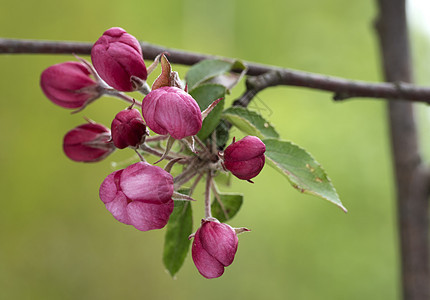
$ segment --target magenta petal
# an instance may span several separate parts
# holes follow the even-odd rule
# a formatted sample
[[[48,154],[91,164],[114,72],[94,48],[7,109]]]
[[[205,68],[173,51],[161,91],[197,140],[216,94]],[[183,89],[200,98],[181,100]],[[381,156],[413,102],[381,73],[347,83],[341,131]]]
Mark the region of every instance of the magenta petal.
[[[147,203],[139,201],[133,201],[127,205],[127,212],[130,219],[130,223],[137,229],[142,231],[146,231],[156,229],[160,229],[164,227],[167,223],[169,219],[174,207],[174,203],[172,199],[164,204],[157,204]]]
[[[112,139],[115,146],[120,149],[123,149],[129,146],[136,147],[143,142],[143,138],[146,134],[146,127],[144,123],[143,119],[140,113],[137,109],[131,109],[129,108],[119,112],[115,117],[111,124]]]
[[[121,191],[119,186],[119,182],[120,176],[123,170],[118,170],[108,175],[100,186],[99,195],[103,203],[105,203],[107,209],[111,212],[115,219],[121,222],[129,225],[130,221],[126,209],[126,207],[129,201],[125,195]]]
[[[225,149],[224,154],[227,159],[235,161],[242,161],[251,159],[260,156],[264,154],[266,149],[265,145],[258,137],[252,136],[247,136],[242,139],[230,145]]]
[[[105,82],[114,88],[121,91],[133,91],[134,87],[131,81],[131,77],[135,76],[143,80],[147,80],[147,71],[143,60],[141,48],[139,43],[135,37],[129,34],[122,28],[115,27],[107,30],[103,34],[97,41],[92,48],[91,53],[91,58],[96,71]]]
[[[125,224],[130,225],[131,223],[127,210],[128,200],[126,196],[121,192],[118,192],[115,197],[113,201],[106,203],[106,207],[109,212],[113,215],[116,220]]]
[[[202,224],[201,228],[200,239],[202,246],[208,253],[210,255],[216,259],[225,266],[229,265],[233,262],[235,254],[237,250],[238,244],[238,238],[233,228],[226,224],[213,221],[207,221]]]
[[[208,253],[203,247],[201,241],[201,237],[200,233],[202,228],[199,228],[195,234],[193,243],[192,248],[192,256],[194,263],[201,275],[208,279],[220,277],[224,272],[224,266],[216,259],[210,255]]]
[[[202,118],[200,109],[196,101],[189,94],[178,88],[172,87],[164,86],[150,92],[144,99],[142,103],[142,114],[149,128],[159,134],[165,134],[169,133],[174,139],[180,139],[197,134],[201,128],[202,124]]]
[[[248,160],[242,161],[230,161],[226,160],[224,163],[225,167],[229,170],[238,178],[243,180],[247,180],[251,179],[255,177],[260,173],[264,166],[265,162],[265,157],[266,156],[262,155]]]
[[[249,180],[258,175],[264,166],[265,160],[264,154],[266,149],[265,145],[258,137],[252,136],[247,136],[242,139],[229,145],[224,152],[224,167],[240,179]]]
[[[154,117],[157,124],[166,129],[173,138],[177,139],[181,139],[188,136],[196,135],[202,127],[202,121],[201,112],[195,100],[188,94],[177,88],[172,88],[168,89],[170,93],[162,95],[159,99],[157,105],[157,113]],[[174,93],[169,90],[175,89]]]
[[[88,123],[79,126],[69,131],[65,136],[63,140],[63,149],[66,155],[71,159],[75,161],[90,162],[96,162],[108,156],[115,148],[112,142],[110,140],[110,130],[101,124],[92,123]]]
[[[90,73],[86,66],[79,62],[65,62],[48,67],[41,73],[40,83],[42,90],[47,97],[49,99],[54,103],[65,108],[80,108],[90,99],[94,99],[97,95],[96,87],[97,83],[90,77]],[[85,87],[87,91],[82,91]]]
[[[161,126],[155,121],[155,116],[157,110],[158,113],[157,107],[160,97],[167,92],[160,88],[156,90],[159,92],[152,91],[143,99],[142,104],[142,114],[149,128],[157,134],[164,135],[168,134],[168,132],[165,128]]]
[[[102,202],[106,204],[115,200],[116,196],[116,195],[120,189],[119,184],[119,180],[120,176],[123,171],[124,170],[118,170],[108,175],[102,183],[99,190],[99,195]]]
[[[142,162],[138,162],[126,168],[121,175],[120,186],[125,195],[130,199],[134,201],[143,201],[143,202],[159,204],[168,202],[171,198],[173,193],[173,179],[172,175],[162,169],[162,168]]]

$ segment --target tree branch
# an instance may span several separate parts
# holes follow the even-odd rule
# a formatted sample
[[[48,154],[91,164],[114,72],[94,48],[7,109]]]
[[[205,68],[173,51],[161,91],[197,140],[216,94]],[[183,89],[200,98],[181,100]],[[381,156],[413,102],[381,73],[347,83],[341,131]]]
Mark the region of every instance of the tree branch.
[[[377,83],[354,80],[350,80],[338,77],[306,72],[273,66],[264,65],[246,61],[244,62],[248,67],[247,75],[256,76],[247,78],[247,90],[240,101],[240,105],[250,101],[258,92],[268,87],[283,85],[303,87],[325,91],[334,93],[333,100],[341,100],[356,97],[400,99],[430,103],[430,87],[420,87],[398,81],[395,83]],[[8,39],[0,39],[0,54],[74,54],[89,55],[91,51],[92,43],[78,42],[26,40]],[[216,58],[233,61],[232,58],[221,57],[167,48],[144,42],[141,42],[144,58],[153,60],[159,53],[166,52],[169,54],[169,60],[173,63],[188,65],[192,65],[204,59],[212,59]]]
[[[418,145],[418,136],[414,116],[414,108],[412,103],[395,101],[388,103],[388,108],[393,156],[396,177],[398,212],[398,224],[400,236],[403,294],[404,300],[430,299],[429,232],[429,207],[428,203],[429,191],[429,174],[426,166],[422,163]],[[385,78],[388,81],[397,81],[412,82],[412,71],[405,8],[405,0],[378,0],[379,16],[376,25],[379,38]]]

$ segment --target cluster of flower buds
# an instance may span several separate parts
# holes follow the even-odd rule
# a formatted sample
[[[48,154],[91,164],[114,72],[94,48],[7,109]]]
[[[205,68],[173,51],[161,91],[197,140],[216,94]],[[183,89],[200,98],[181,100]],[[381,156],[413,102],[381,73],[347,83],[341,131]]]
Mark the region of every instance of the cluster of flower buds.
[[[65,154],[72,160],[82,162],[94,162],[102,160],[116,149],[131,148],[139,155],[140,161],[120,170],[115,171],[106,177],[99,190],[100,198],[114,218],[122,223],[134,226],[138,230],[145,231],[163,228],[168,222],[174,208],[174,199],[192,200],[191,195],[187,196],[177,192],[181,186],[196,176],[196,185],[203,175],[207,175],[207,187],[214,185],[212,178],[220,171],[229,171],[238,178],[249,181],[260,173],[265,163],[265,145],[258,137],[248,136],[230,145],[223,151],[218,152],[215,147],[210,146],[211,141],[200,141],[196,136],[201,129],[203,120],[221,99],[217,100],[202,113],[197,102],[187,91],[176,72],[171,72],[171,67],[164,54],[160,55],[148,69],[145,65],[140,44],[137,39],[122,29],[116,27],[107,30],[95,43],[91,52],[92,65],[82,59],[76,62],[65,62],[50,67],[43,71],[40,81],[41,87],[46,96],[54,103],[65,108],[81,110],[96,99],[103,95],[118,97],[131,103],[129,107],[117,113],[111,124],[111,129],[92,121],[74,128],[65,135],[63,145]],[[232,263],[238,246],[238,231],[212,217],[210,211],[209,195],[205,195],[205,216],[200,227],[193,236],[192,256],[197,269],[205,278],[214,278],[222,275],[225,267]],[[147,153],[169,160],[164,169],[148,163],[144,157]],[[160,60],[162,67],[161,75],[154,81],[151,89],[146,82],[148,76],[155,68]],[[174,178],[170,173],[175,162],[184,165],[183,172]],[[124,93],[138,91],[145,95],[141,103]],[[149,141],[167,141],[165,148],[151,148]],[[169,152],[177,139],[182,145],[178,151]],[[191,151],[182,151],[187,145]],[[150,137],[149,129],[156,134]],[[194,148],[195,140],[199,149]],[[212,189],[206,188],[208,194]],[[137,109],[133,106],[141,108],[141,112]]]

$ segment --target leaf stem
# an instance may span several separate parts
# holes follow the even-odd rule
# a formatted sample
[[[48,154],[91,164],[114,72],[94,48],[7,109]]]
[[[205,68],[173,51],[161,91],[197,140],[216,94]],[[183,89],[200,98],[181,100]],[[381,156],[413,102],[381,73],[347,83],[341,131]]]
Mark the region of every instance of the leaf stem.
[[[124,100],[129,103],[133,104],[139,107],[143,106],[142,105],[142,103],[123,93],[113,89],[109,88],[103,88],[102,91],[103,94],[106,95]]]

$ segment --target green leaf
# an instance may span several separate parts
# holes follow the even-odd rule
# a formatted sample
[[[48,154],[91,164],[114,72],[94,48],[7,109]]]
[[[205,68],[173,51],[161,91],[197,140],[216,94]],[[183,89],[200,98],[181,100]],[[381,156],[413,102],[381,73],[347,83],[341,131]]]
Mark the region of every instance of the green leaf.
[[[212,102],[220,98],[224,98],[226,90],[224,86],[216,84],[205,84],[199,86],[191,91],[190,94],[197,102],[199,106],[201,111],[205,110]],[[205,140],[213,131],[217,126],[220,120],[221,116],[224,106],[224,100],[221,100],[205,119],[202,124],[202,128],[197,135],[201,140]]]
[[[227,194],[219,193],[221,204],[219,202],[215,197],[211,205],[211,209],[213,217],[217,218],[221,222],[225,222],[229,220],[234,217],[239,210],[243,202],[243,194]]]
[[[228,121],[243,132],[247,134],[257,136],[262,139],[265,138],[277,138],[280,136],[277,132],[269,122],[265,120],[262,116],[255,112],[242,107],[230,107],[223,112],[222,116]]]
[[[194,89],[198,84],[218,75],[222,74],[226,72],[230,71],[231,67],[232,67],[233,63],[216,59],[211,60],[204,60],[192,66],[188,71],[185,77],[189,90]]]
[[[243,62],[239,60],[236,60],[232,65],[230,71],[222,74],[220,74],[210,79],[205,81],[205,83],[213,83],[220,84],[226,87],[227,93],[230,94],[230,90],[234,88],[240,81],[245,75],[247,71],[247,68]]]
[[[192,216],[191,203],[188,201],[174,201],[174,209],[167,225],[167,230],[165,235],[165,239],[163,257],[163,262],[166,268],[172,277],[179,271],[185,259],[189,249],[190,243],[188,237],[192,232]]]
[[[221,120],[216,128],[216,144],[219,149],[224,149],[229,138],[229,128],[227,123],[225,120],[221,119]]]
[[[269,165],[274,167],[288,178],[293,187],[304,193],[315,195],[327,200],[337,205],[347,213],[347,209],[343,206],[335,189],[326,173],[319,163],[306,151],[298,146],[290,142],[273,139],[265,139],[263,141],[266,146],[266,150],[265,154]]]
[[[232,173],[230,172],[219,172],[215,178],[214,179],[217,184],[220,184],[224,186],[231,186],[232,177]]]

